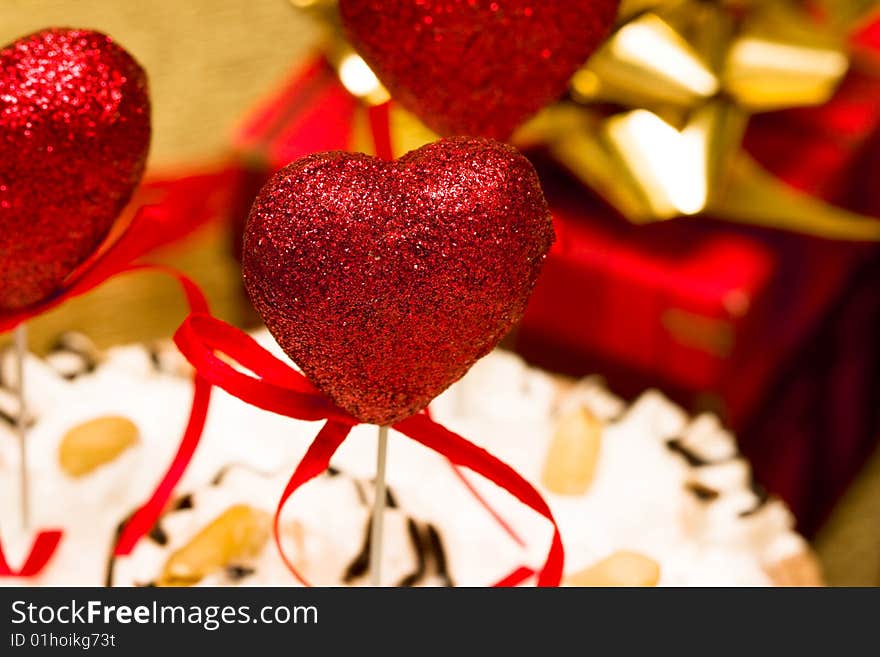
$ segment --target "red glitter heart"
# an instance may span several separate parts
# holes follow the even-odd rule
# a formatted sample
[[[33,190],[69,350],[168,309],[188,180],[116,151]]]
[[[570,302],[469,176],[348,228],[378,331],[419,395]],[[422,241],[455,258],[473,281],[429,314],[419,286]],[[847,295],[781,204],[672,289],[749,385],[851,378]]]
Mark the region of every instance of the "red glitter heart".
[[[420,117],[424,123],[442,135],[478,135],[505,140],[522,121],[564,93],[569,79],[608,34],[616,15],[619,0],[561,0],[554,2],[525,0],[340,0],[339,9],[349,39],[396,100]]]
[[[511,147],[490,140],[455,138],[432,143],[391,162],[361,154],[331,152],[304,157],[278,172],[258,194],[246,226],[243,255],[244,282],[254,304],[281,347],[323,391],[341,407],[366,423],[390,424],[415,413],[466,372],[474,362],[491,350],[522,314],[554,235],[550,215],[533,165]]]
[[[0,50],[0,312],[18,309],[45,299],[60,287],[65,277],[92,254],[106,236],[140,180],[145,164],[150,138],[150,112],[146,76],[139,64],[124,50],[105,35],[88,30],[50,29],[21,38]]]

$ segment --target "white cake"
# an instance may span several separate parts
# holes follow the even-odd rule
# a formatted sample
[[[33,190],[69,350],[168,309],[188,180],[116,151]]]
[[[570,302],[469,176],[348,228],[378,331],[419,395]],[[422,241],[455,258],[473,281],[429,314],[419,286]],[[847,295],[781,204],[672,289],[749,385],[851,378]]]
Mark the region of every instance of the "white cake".
[[[733,437],[710,414],[691,419],[658,392],[648,391],[630,405],[609,393],[597,377],[566,385],[506,352],[496,350],[431,405],[433,417],[512,465],[543,492],[559,524],[566,549],[566,575],[569,582],[640,584],[681,585],[746,586],[819,582],[815,565],[785,506],[753,485],[750,467],[738,454]],[[119,524],[145,499],[175,453],[192,393],[186,365],[172,347],[128,346],[93,355],[84,340],[67,338],[46,360],[29,357],[24,378],[34,422],[28,435],[34,528],[59,527],[66,531],[61,547],[49,566],[34,580],[0,580],[0,584],[103,585],[108,578],[108,556]],[[289,475],[321,425],[267,414],[215,389],[203,440],[171,506],[151,535],[144,538],[130,557],[114,560],[112,584],[296,585],[268,533],[270,518]],[[466,471],[467,479],[527,543],[520,547],[473,497],[444,458],[391,431],[387,476],[395,505],[386,512],[383,579],[387,585],[489,585],[520,565],[539,567],[551,538],[549,524],[493,485]],[[366,584],[365,550],[376,448],[375,427],[358,426],[333,459],[334,471],[306,486],[288,504],[281,519],[285,552],[312,584]],[[585,493],[564,495],[551,492],[541,485],[549,447],[563,420],[582,410],[602,425]],[[15,376],[8,353],[1,364],[0,433],[0,529],[9,561],[18,564],[33,535],[20,529],[18,506],[18,445],[13,428]],[[135,424],[136,442],[124,441],[109,450],[104,464],[82,463],[71,428],[89,420],[109,417],[114,430]],[[214,545],[237,531],[213,522],[219,517],[245,524],[254,535],[236,549]],[[179,579],[191,559],[204,559],[203,570]],[[262,345],[281,355],[266,332],[256,334]]]

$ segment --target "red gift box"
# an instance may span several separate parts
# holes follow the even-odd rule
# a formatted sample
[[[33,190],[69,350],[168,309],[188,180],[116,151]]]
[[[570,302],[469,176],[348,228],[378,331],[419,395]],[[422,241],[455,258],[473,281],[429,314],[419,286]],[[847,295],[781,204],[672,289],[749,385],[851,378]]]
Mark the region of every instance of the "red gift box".
[[[867,247],[742,227],[705,218],[689,218],[643,226],[630,225],[558,169],[538,164],[553,212],[558,238],[549,256],[517,336],[518,349],[543,367],[573,374],[601,371],[624,392],[634,393],[650,381],[693,407],[708,406],[721,413],[734,428],[742,427],[761,404],[775,375],[815,328],[851,276],[872,252]]]
[[[854,65],[839,87],[832,101],[821,106],[801,108],[759,115],[751,120],[744,142],[746,149],[766,168],[793,187],[837,204],[857,210],[852,201],[855,179],[853,169],[859,158],[870,147],[872,138],[880,132],[880,67],[874,74]]]
[[[686,391],[715,389],[742,337],[765,313],[776,264],[768,245],[729,226],[708,225],[704,220],[685,220],[645,226],[630,225],[563,173],[539,162],[539,168],[553,212],[557,236],[517,336],[517,346],[525,355],[545,367],[575,375],[597,370],[608,374],[626,392],[636,393],[641,381],[629,386],[629,380],[662,380],[664,389]]]

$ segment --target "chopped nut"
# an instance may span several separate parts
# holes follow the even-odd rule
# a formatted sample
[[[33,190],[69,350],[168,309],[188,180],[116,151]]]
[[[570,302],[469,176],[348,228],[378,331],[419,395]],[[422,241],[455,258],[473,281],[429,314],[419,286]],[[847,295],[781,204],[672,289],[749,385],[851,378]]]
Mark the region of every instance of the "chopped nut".
[[[66,433],[59,446],[59,462],[62,469],[71,477],[80,477],[100,466],[114,460],[123,452],[137,443],[139,439],[139,429],[130,419],[120,416],[102,416],[75,426]]]
[[[230,507],[202,529],[185,545],[176,551],[169,557],[157,582],[157,586],[192,586],[210,574],[234,564],[240,566],[242,561],[257,556],[268,540],[271,529],[271,519],[268,513],[243,504]]]
[[[655,587],[659,581],[660,575],[660,567],[658,563],[648,557],[638,553],[626,551],[618,551],[598,562],[566,578],[563,586],[592,587]]]
[[[603,424],[584,406],[580,406],[561,419],[549,447],[542,475],[542,483],[551,492],[567,495],[579,495],[586,492],[593,480],[598,462],[602,436]]]

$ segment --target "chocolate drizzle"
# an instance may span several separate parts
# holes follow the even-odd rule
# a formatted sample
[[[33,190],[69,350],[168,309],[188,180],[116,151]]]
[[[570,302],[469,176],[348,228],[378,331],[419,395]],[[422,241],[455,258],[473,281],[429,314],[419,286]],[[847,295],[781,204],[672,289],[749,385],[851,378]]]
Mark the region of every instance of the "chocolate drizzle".
[[[57,337],[50,347],[49,356],[56,354],[71,354],[79,359],[80,365],[77,369],[65,371],[53,366],[60,376],[67,380],[74,380],[80,376],[94,372],[100,362],[99,351],[91,340],[83,334],[75,332],[64,332]],[[51,360],[47,360],[51,366]]]
[[[763,485],[758,482],[753,473],[752,473],[750,481],[750,489],[757,499],[754,506],[739,513],[739,518],[745,518],[754,515],[759,511],[770,501],[771,497],[770,493]]]
[[[0,420],[11,427],[17,427],[18,416],[10,413],[0,408]],[[31,428],[35,425],[36,421],[32,416],[28,415],[25,424],[26,428]]]
[[[241,581],[247,577],[252,575],[256,572],[255,568],[242,565],[230,565],[225,568],[225,572],[230,581],[235,582]]]
[[[414,570],[399,581],[397,587],[412,587],[424,580],[431,570],[428,566],[433,565],[433,571],[445,586],[452,587],[454,584],[448,568],[448,563],[442,539],[436,527],[430,523],[421,524],[412,517],[407,517],[407,535],[415,556],[416,562]],[[369,559],[372,529],[372,516],[366,522],[361,548],[346,568],[342,578],[343,583],[349,584],[366,575],[369,570]]]
[[[154,343],[150,343],[146,348],[150,362],[154,370],[159,372],[163,371],[163,367],[161,359],[158,345]]]
[[[215,475],[210,480],[210,485],[215,487],[220,485],[232,469],[241,469],[264,478],[271,478],[276,476],[281,472],[269,472],[258,469],[243,463],[229,463],[219,469]]]
[[[344,583],[349,584],[367,573],[369,566],[369,556],[371,543],[372,525],[372,519],[370,516],[366,523],[360,550],[345,569],[342,579]]]
[[[398,587],[413,587],[429,575],[429,566],[433,563],[436,574],[443,581],[445,586],[453,586],[452,579],[448,570],[447,560],[442,540],[436,527],[429,523],[421,523],[410,516],[406,516],[406,528],[408,540],[415,556],[416,564],[413,571],[404,576],[398,583]],[[347,585],[368,574],[372,532],[372,514],[366,520],[360,549],[344,570],[342,581]],[[386,487],[386,506],[390,509],[398,509],[399,505],[391,489]],[[368,507],[368,498],[359,481],[353,479],[361,504]]]
[[[368,502],[366,494],[364,491],[360,481],[353,479],[352,483],[355,489],[358,499],[359,503],[364,506],[368,506]]]
[[[123,520],[118,523],[114,533],[114,538],[111,544],[109,553],[106,564],[105,571],[104,586],[109,588],[113,586],[116,561],[115,549],[124,527],[134,515],[134,511],[126,516]]]
[[[174,503],[173,510],[176,511],[192,509],[194,506],[193,494],[189,493],[182,496]]]
[[[730,457],[711,461],[706,459],[684,445],[682,438],[674,438],[666,442],[666,447],[671,451],[681,456],[689,466],[696,468],[721,464],[741,457],[741,453],[736,449]],[[756,503],[751,507],[738,513],[738,518],[746,518],[757,513],[767,504],[771,497],[767,489],[756,480],[754,472],[750,472],[749,489],[756,497]],[[692,481],[684,486],[699,500],[705,502],[711,502],[720,496],[719,492],[709,487]]]
[[[11,426],[16,426],[17,422],[17,418],[8,413],[4,410],[0,408],[0,420],[7,424]]]
[[[168,535],[161,525],[161,521],[157,521],[148,534],[149,538],[159,545],[164,547],[169,541]]]
[[[0,386],[0,421],[8,425],[12,428],[17,426],[19,414],[19,408],[18,393],[17,389],[7,388]],[[36,422],[32,409],[28,408],[26,412],[25,424],[27,429],[34,426]]]
[[[397,586],[410,587],[415,585],[429,574],[432,565],[435,574],[441,581],[443,585],[451,588],[454,584],[448,569],[448,564],[445,549],[439,532],[433,524],[429,523],[421,524],[411,518],[407,518],[407,532],[416,556],[416,566],[413,572],[404,577]]]
[[[179,377],[189,376],[191,372],[188,365],[185,360],[181,357],[172,344],[166,341],[156,341],[145,344],[143,348],[146,353],[154,372]]]
[[[713,501],[719,497],[720,493],[716,490],[697,482],[691,482],[686,484],[686,489],[694,495],[699,500],[705,502]]]
[[[448,563],[442,539],[438,530],[433,524],[427,523],[426,529],[433,555],[437,576],[443,581],[445,586],[453,587],[454,583],[448,568]]]
[[[366,522],[360,549],[345,568],[342,578],[343,583],[349,584],[366,574],[369,569],[369,557],[371,546],[372,524],[372,516],[369,515]],[[369,506],[369,501],[362,482],[352,477],[352,483],[355,488],[361,506]],[[397,500],[390,487],[386,487],[386,507],[392,509],[398,508]],[[342,473],[337,470],[332,476],[338,476]]]
[[[210,481],[210,485],[215,487],[220,485],[228,472],[231,466],[224,466],[214,475]]]
[[[115,530],[105,568],[104,586],[109,588],[114,586],[116,559],[115,549],[124,527],[130,520],[133,516],[134,512],[127,515],[123,520],[119,522]],[[161,517],[149,532],[147,536],[161,546],[165,546],[169,540],[167,534],[161,526]],[[135,584],[135,586],[142,587],[154,587],[157,585],[153,582],[149,582],[145,584]]]
[[[397,509],[398,507],[397,501],[390,488],[386,488],[386,501],[385,503],[387,508],[393,509]]]
[[[683,458],[690,467],[702,467],[722,464],[738,458],[742,455],[735,449],[730,456],[714,460],[707,459],[699,454],[691,448],[685,445],[684,441],[680,436],[666,441],[665,446],[672,452],[677,454]]]
[[[411,573],[403,577],[399,582],[397,586],[402,587],[412,587],[425,575],[427,564],[426,552],[424,542],[424,537],[415,520],[411,518],[407,518],[407,532],[410,543],[416,556],[416,567]]]
[[[366,507],[370,502],[363,486],[362,482],[356,479],[352,479],[352,482],[355,488],[359,502]],[[385,504],[387,508],[394,509],[398,509],[398,504],[396,498],[390,488],[391,487],[386,487],[386,499]]]
[[[416,520],[411,517],[407,516],[407,535],[416,558],[416,566],[413,571],[402,578],[397,586],[406,587],[414,586],[424,577],[427,569],[427,557],[430,552],[429,541],[420,529]],[[349,584],[367,574],[369,567],[369,556],[371,547],[372,529],[372,514],[366,522],[360,549],[345,568],[342,578],[343,583]],[[360,503],[364,506],[368,506],[368,498],[361,482],[353,479]],[[391,509],[399,509],[396,497],[390,487],[386,489],[386,508]]]
[[[713,464],[685,446],[681,438],[668,439],[665,444],[668,449],[682,457],[690,467],[700,467]]]
[[[415,555],[416,565],[412,572],[402,578],[397,586],[406,587],[415,586],[433,571],[445,586],[453,586],[443,542],[439,532],[435,526],[429,523],[422,523],[407,515],[406,526],[408,541]],[[345,569],[341,580],[348,585],[369,572],[369,558],[371,545],[372,517],[368,516],[365,525],[360,549]],[[148,535],[149,539],[164,547],[171,541],[161,524],[167,514],[195,508],[195,497],[191,492],[181,496],[169,505],[169,509],[156,523]],[[328,477],[350,477],[362,506],[368,507],[371,501],[364,489],[366,482],[352,477],[332,466],[327,472]],[[220,469],[210,480],[210,486],[220,486],[226,476],[233,468],[242,468],[263,477],[272,477],[273,473],[265,473],[244,464],[231,463]],[[234,583],[254,574],[255,568],[234,563],[223,570],[229,580]],[[105,586],[113,587],[116,559],[112,548],[106,566]],[[386,508],[400,509],[397,497],[391,488],[386,488]],[[133,514],[129,514],[117,527],[114,547],[125,525]],[[154,581],[136,586],[155,586]]]
[[[167,533],[162,526],[163,516],[157,520],[155,524],[147,536],[157,544],[164,547],[168,544],[169,538]],[[191,509],[195,506],[192,494],[188,493],[176,499],[170,507],[170,513]]]
[[[665,443],[668,449],[684,458],[688,465],[695,468],[721,464],[741,457],[741,453],[736,449],[730,457],[711,461],[706,459],[684,445],[682,438],[672,438]],[[750,472],[749,489],[756,497],[756,503],[751,507],[739,513],[737,517],[746,518],[755,514],[763,508],[772,497],[765,487],[758,482],[753,472]],[[708,502],[715,500],[720,496],[720,492],[698,483],[692,482],[684,486],[701,501]]]

